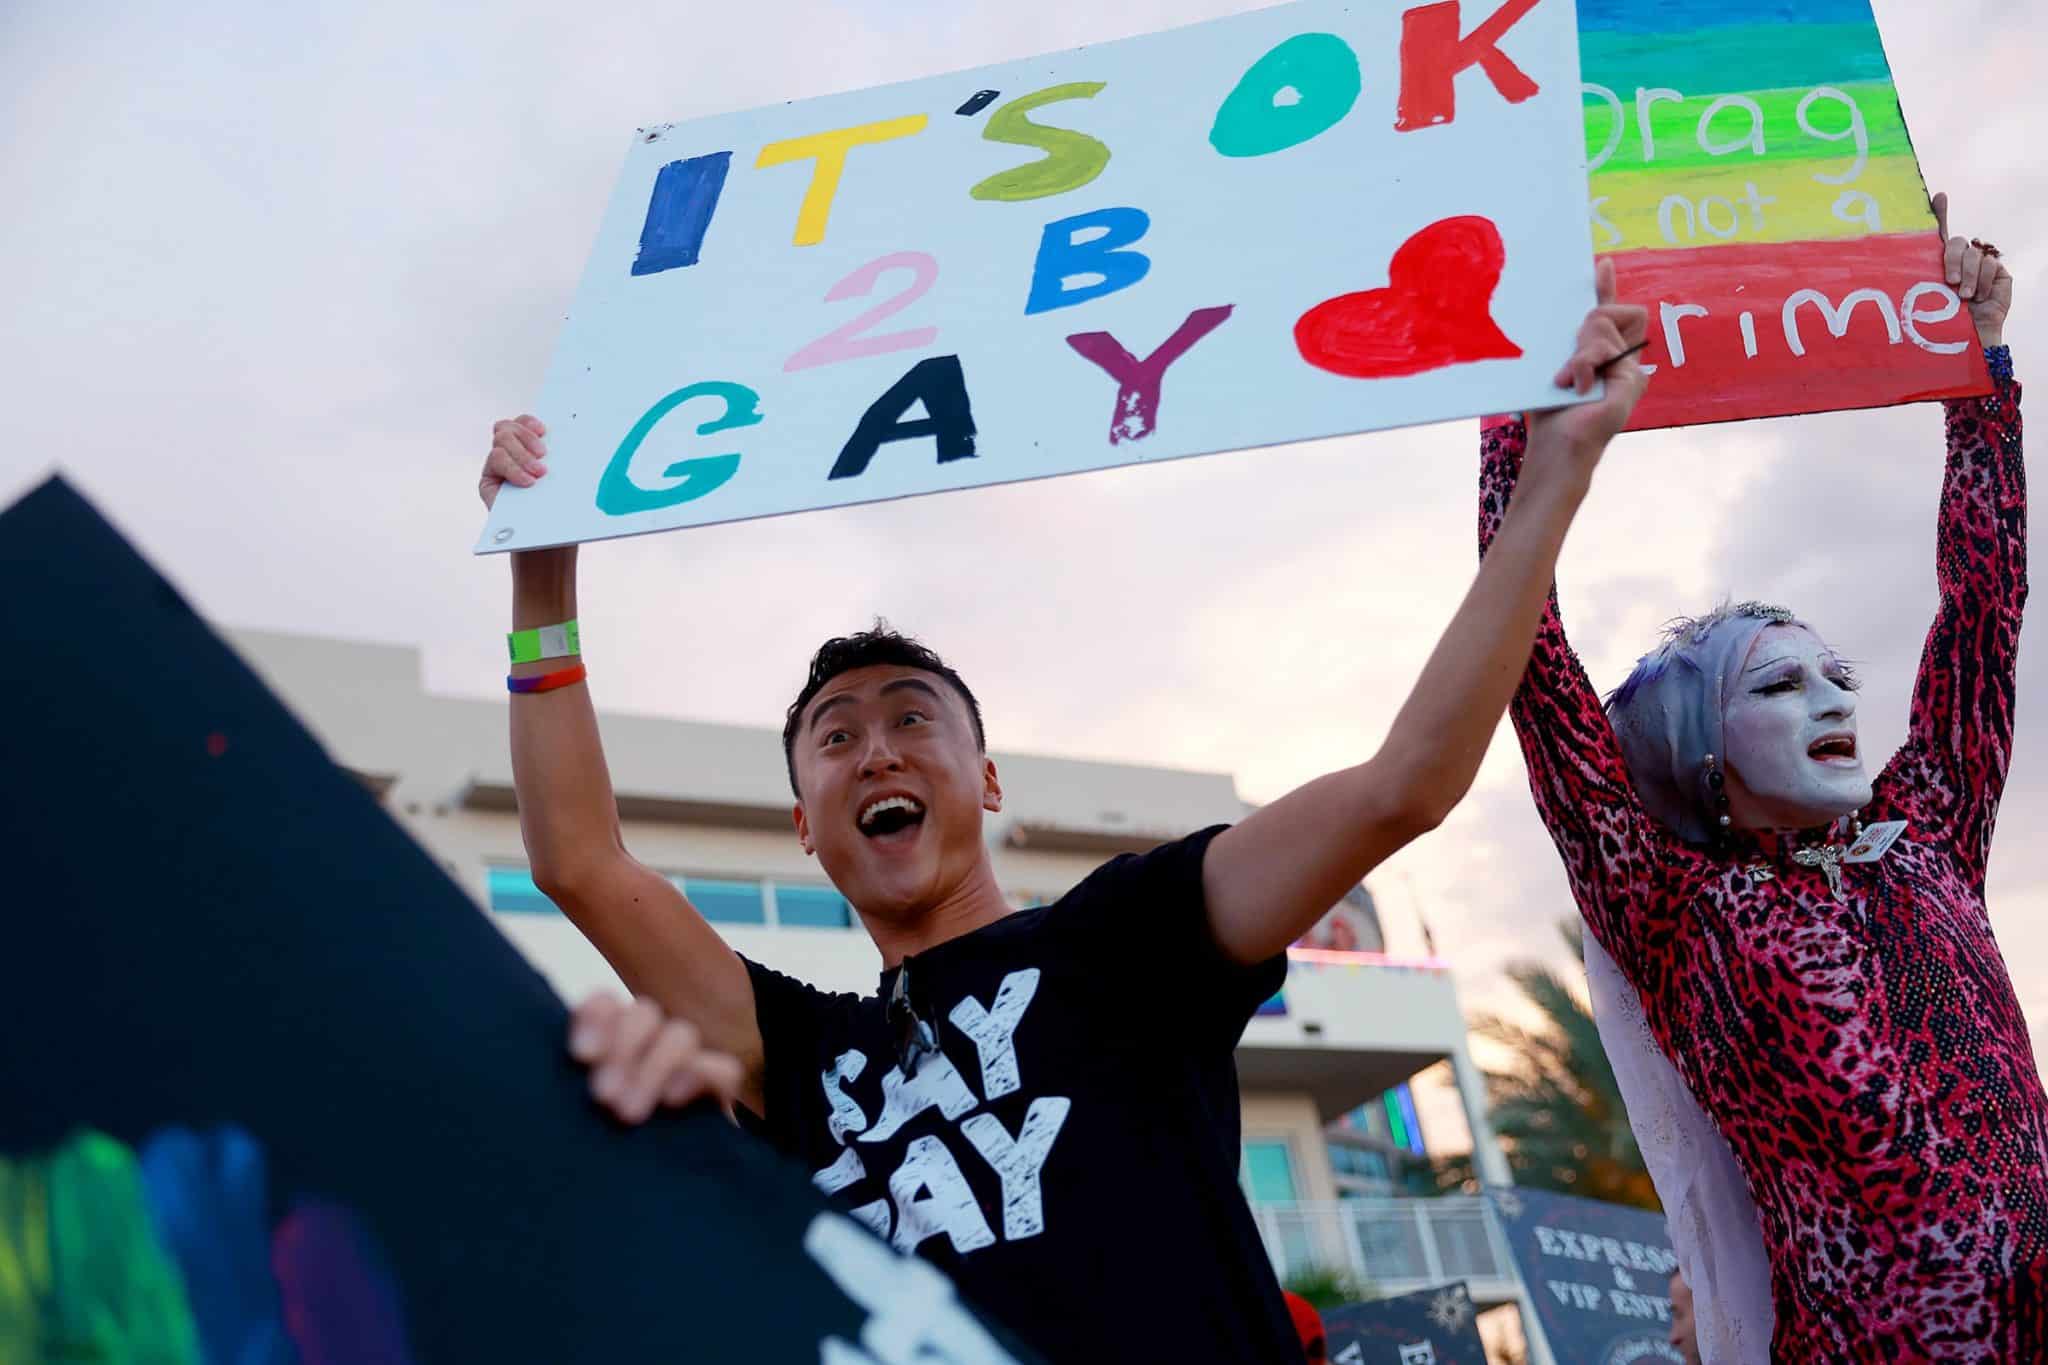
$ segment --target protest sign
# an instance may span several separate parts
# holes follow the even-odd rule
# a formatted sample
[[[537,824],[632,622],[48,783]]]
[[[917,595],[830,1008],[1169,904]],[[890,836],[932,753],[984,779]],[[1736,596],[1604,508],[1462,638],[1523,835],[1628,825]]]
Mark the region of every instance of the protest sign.
[[[0,516],[0,578],[36,588],[0,597],[0,631],[36,650],[8,693],[23,722],[0,732],[0,824],[9,834],[8,895],[0,922],[0,989],[11,1040],[0,1052],[0,1360],[116,1360],[175,1365],[411,1365],[480,1361],[828,1361],[859,1365],[1015,1360],[958,1302],[937,1269],[896,1255],[851,1220],[828,1212],[803,1177],[704,1107],[627,1132],[599,1115],[566,1048],[566,1011],[511,946],[148,566],[71,489],[54,479]]]
[[[513,550],[855,503],[1571,401],[1551,382],[1594,295],[1573,0],[1303,0],[1191,27],[952,75],[642,130],[635,135],[534,411],[549,425],[549,476],[500,494],[477,550]]]
[[[1477,1326],[1476,1307],[1463,1281],[1420,1292],[1351,1304],[1322,1312],[1330,1365],[1486,1365],[1487,1355]]]
[[[1555,1359],[1591,1365],[1641,1365],[1645,1362],[1684,1362],[1668,1341],[1671,1310],[1669,1280],[1678,1263],[1661,1216],[1637,1209],[1521,1187],[1489,1189],[1488,1193]]]
[[[1946,283],[1933,217],[1869,0],[1579,0],[1594,246],[1615,260],[1621,295],[1650,306],[1652,344],[1644,359],[1658,370],[1630,425],[1645,428],[1868,406],[1988,392],[1988,376],[1967,310]]]

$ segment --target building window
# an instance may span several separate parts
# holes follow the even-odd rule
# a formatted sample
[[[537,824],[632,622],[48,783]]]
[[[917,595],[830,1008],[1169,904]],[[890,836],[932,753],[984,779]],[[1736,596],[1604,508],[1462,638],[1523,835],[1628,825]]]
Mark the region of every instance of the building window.
[[[1340,1142],[1333,1142],[1328,1146],[1333,1170],[1336,1174],[1377,1182],[1391,1181],[1391,1171],[1385,1154],[1372,1149],[1356,1147]]]
[[[846,929],[856,924],[849,902],[830,886],[770,883],[762,881],[673,875],[669,879],[707,920],[714,923],[781,927]],[[487,867],[487,902],[491,910],[503,913],[559,913],[559,908],[534,885],[528,867],[498,865]]]
[[[558,907],[536,887],[527,868],[495,866],[488,868],[488,905],[494,911],[509,913],[558,913]]]
[[[852,918],[849,904],[836,890],[826,887],[778,884],[773,885],[777,924],[783,927],[844,928],[851,926]]]
[[[691,877],[675,879],[692,904],[709,922],[764,925],[767,919],[761,883],[754,881],[733,881]]]
[[[1243,1182],[1249,1199],[1256,1204],[1295,1202],[1298,1198],[1290,1146],[1286,1139],[1250,1140],[1243,1143]]]
[[[1376,1138],[1390,1140],[1391,1135],[1384,1109],[1377,1103],[1369,1102],[1349,1112],[1342,1118],[1341,1123],[1344,1128]]]
[[[1392,1139],[1396,1146],[1401,1147],[1418,1156],[1427,1155],[1418,1115],[1409,1086],[1405,1082],[1381,1096]]]

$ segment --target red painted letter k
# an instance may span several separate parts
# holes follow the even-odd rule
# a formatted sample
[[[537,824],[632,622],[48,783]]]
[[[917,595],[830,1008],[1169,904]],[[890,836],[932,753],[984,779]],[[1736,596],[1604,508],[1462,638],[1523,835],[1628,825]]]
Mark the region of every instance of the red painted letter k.
[[[1493,15],[1461,39],[1460,0],[1443,0],[1405,11],[1400,49],[1401,81],[1395,129],[1403,132],[1453,122],[1456,112],[1455,77],[1475,64],[1481,66],[1501,95],[1511,103],[1521,103],[1539,92],[1538,85],[1497,47],[1509,29],[1532,10],[1540,0],[1506,0]]]

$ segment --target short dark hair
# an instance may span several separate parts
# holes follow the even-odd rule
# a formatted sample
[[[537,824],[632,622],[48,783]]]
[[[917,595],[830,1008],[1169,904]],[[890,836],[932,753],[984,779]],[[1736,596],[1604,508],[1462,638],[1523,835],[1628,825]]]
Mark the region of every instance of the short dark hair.
[[[847,672],[878,665],[892,665],[931,673],[945,680],[966,702],[978,748],[987,751],[982,715],[975,696],[957,672],[917,639],[898,633],[879,617],[869,630],[826,640],[811,659],[807,681],[787,710],[782,737],[788,774],[793,793],[800,799],[793,756],[796,736],[807,706],[830,681]]]

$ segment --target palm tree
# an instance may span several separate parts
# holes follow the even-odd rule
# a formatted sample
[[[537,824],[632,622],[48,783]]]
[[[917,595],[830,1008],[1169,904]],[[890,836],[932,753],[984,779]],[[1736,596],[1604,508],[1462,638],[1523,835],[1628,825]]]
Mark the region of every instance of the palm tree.
[[[1515,1052],[1520,1060],[1512,1070],[1486,1073],[1491,1123],[1518,1184],[1659,1211],[1661,1207],[1632,1132],[1626,1110],[1589,1006],[1563,975],[1542,964],[1526,960],[1509,964],[1507,974],[1543,1018],[1540,1026],[1528,1029],[1491,1015],[1474,1021],[1474,1032]],[[1441,1167],[1440,1180],[1447,1187],[1471,1186],[1470,1159],[1455,1159]],[[1561,934],[1583,967],[1584,927],[1576,916],[1559,923]]]

